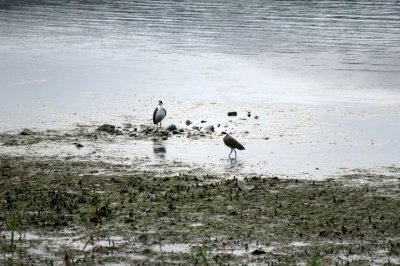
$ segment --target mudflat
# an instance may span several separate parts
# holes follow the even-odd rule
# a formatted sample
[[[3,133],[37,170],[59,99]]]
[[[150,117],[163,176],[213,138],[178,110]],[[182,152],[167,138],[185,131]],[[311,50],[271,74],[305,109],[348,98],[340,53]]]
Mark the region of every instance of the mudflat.
[[[400,263],[400,207],[399,188],[400,168],[390,168],[384,176],[363,171],[333,179],[326,179],[321,181],[286,179],[270,176],[249,176],[242,179],[215,176],[199,172],[195,174],[166,173],[151,171],[135,170],[123,164],[85,160],[73,157],[63,158],[48,156],[13,156],[2,154],[0,158],[0,219],[1,263],[70,265],[99,264],[152,265],[163,264],[199,265],[240,264],[279,265],[305,264],[309,265],[324,264],[378,265]]]

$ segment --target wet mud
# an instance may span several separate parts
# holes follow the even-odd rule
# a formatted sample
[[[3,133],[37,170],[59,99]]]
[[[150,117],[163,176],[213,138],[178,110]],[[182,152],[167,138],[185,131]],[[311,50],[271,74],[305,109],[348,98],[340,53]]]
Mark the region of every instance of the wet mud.
[[[190,175],[177,172],[164,175],[159,172],[135,170],[123,164],[77,160],[70,158],[63,159],[51,157],[12,156],[3,154],[0,158],[0,260],[2,264],[73,265],[100,264],[151,265],[231,265],[243,264],[264,265],[376,265],[400,263],[400,208],[399,187],[400,169],[393,167],[386,176],[362,171],[337,178],[320,181],[287,179],[270,176],[248,176],[241,180],[199,173]]]

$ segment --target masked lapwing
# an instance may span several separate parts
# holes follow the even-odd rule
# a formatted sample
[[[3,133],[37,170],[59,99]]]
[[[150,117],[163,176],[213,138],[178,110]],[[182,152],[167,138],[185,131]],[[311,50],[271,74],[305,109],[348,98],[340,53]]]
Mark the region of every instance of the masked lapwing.
[[[158,124],[160,124],[160,129],[161,127],[161,121],[165,118],[166,114],[167,113],[165,108],[163,106],[163,102],[161,101],[159,101],[157,108],[156,107],[153,113],[153,123],[157,125],[157,130],[158,128]]]
[[[225,132],[222,132],[222,135],[226,135],[223,138],[224,144],[232,150],[228,156],[230,158],[231,158],[230,156],[233,151],[235,152],[235,160],[236,158],[236,151],[235,149],[241,150],[245,150],[245,147],[241,144],[234,138]]]

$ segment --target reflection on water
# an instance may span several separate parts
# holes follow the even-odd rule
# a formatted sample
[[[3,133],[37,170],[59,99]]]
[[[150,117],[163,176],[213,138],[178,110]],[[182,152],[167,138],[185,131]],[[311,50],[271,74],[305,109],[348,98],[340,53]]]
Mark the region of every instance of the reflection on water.
[[[399,1],[341,1],[335,0],[313,1],[205,1],[145,1],[111,0],[95,1],[16,0],[0,2],[0,88],[6,96],[0,101],[2,105],[35,104],[36,99],[41,102],[31,108],[35,110],[49,102],[59,108],[67,106],[76,109],[91,105],[91,112],[106,100],[117,102],[132,96],[173,98],[194,97],[207,100],[213,99],[259,101],[299,101],[313,97],[323,101],[342,101],[350,98],[357,102],[368,100],[381,103],[400,102],[400,6]]]
[[[227,0],[171,1],[86,0],[74,1],[36,0],[0,1],[0,130],[19,130],[26,127],[47,128],[73,128],[77,123],[91,125],[132,123],[138,125],[150,122],[155,101],[162,99],[169,105],[165,124],[178,124],[189,119],[201,127],[200,121],[225,126],[248,139],[249,149],[239,160],[246,162],[245,167],[249,168],[248,160],[254,163],[267,162],[285,172],[288,165],[305,165],[311,169],[320,168],[328,159],[319,155],[326,154],[329,161],[340,167],[351,161],[356,165],[366,165],[391,163],[398,157],[398,146],[400,91],[400,3],[394,0],[384,1],[348,1],[342,0],[302,1]],[[170,145],[168,159],[198,159],[197,151],[190,146],[177,152],[177,145]],[[238,121],[226,118],[227,111],[257,112],[258,120],[244,116]],[[153,156],[163,159],[167,156],[164,142],[153,142]],[[203,154],[205,162],[218,158],[225,158],[225,154],[217,154],[207,141],[206,147],[210,154]],[[336,109],[345,122],[326,120]],[[354,124],[356,120],[367,128],[347,128],[342,124]],[[325,107],[323,112],[315,112],[312,106],[316,103]],[[304,156],[298,145],[302,145],[313,151]],[[354,113],[360,110],[366,115],[354,120]],[[350,110],[343,109],[343,103],[349,103]],[[371,138],[377,145],[370,149]],[[293,162],[287,163],[288,155],[288,151]],[[397,137],[387,137],[388,132]],[[380,119],[374,119],[375,112]]]
[[[308,71],[350,71],[354,74],[360,72],[377,73],[393,79],[399,74],[400,56],[398,43],[400,39],[400,5],[398,1],[339,1],[335,0],[313,1],[227,1],[129,1],[125,0],[113,1],[39,1],[17,0],[15,1],[2,1],[0,5],[0,43],[2,47],[39,48],[62,48],[66,44],[79,49],[90,49],[97,48],[118,53],[117,49],[130,54],[135,53],[139,57],[145,51],[170,54],[179,53],[220,53],[247,56],[258,62],[272,61],[278,67],[295,70],[298,66]]]
[[[166,152],[166,147],[165,147],[162,139],[153,139],[153,151],[155,158],[161,159],[165,159],[167,151]]]

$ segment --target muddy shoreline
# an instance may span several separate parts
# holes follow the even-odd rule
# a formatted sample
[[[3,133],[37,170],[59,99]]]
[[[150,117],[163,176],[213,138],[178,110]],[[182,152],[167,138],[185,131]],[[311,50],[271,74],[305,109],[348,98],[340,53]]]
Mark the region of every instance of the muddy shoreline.
[[[400,169],[392,167],[390,175],[378,175],[365,172],[322,181],[283,179],[272,176],[249,176],[241,180],[224,178],[200,173],[190,175],[177,172],[163,176],[158,172],[135,170],[122,164],[84,160],[76,158],[39,157],[0,155],[0,208],[1,262],[47,265],[69,263],[74,265],[101,264],[151,265],[158,264],[207,264],[212,265],[241,264],[278,265],[311,264],[317,262],[321,264],[381,265],[387,263],[400,263],[400,205],[399,188]]]

